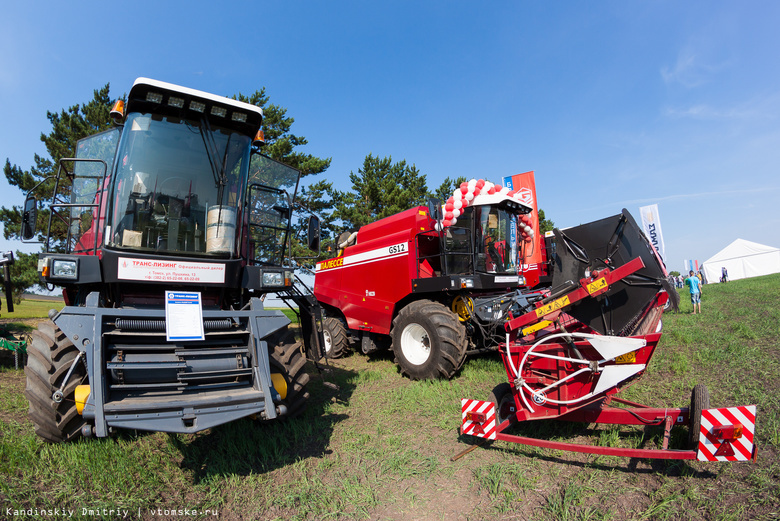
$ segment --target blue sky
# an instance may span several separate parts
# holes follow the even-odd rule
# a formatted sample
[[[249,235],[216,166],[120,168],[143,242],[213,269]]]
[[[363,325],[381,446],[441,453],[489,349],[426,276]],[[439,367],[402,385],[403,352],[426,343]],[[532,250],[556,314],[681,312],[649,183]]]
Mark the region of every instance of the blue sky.
[[[560,228],[616,214],[625,206],[638,219],[638,207],[658,202],[669,268],[681,271],[684,258],[704,261],[737,238],[780,247],[780,181],[777,173],[780,162],[780,30],[780,3],[708,1],[498,2],[224,2],[139,0],[131,3],[93,2],[14,2],[4,6],[0,26],[0,158],[29,169],[35,153],[46,154],[38,136],[51,130],[45,114],[91,100],[93,91],[110,82],[112,98],[126,93],[137,76],[145,76],[219,94],[251,93],[265,86],[272,102],[285,106],[296,121],[292,130],[310,141],[303,151],[333,160],[324,175],[342,190],[349,189],[349,172],[357,172],[368,153],[416,164],[433,190],[449,175],[498,181],[504,176],[535,170],[539,205]],[[0,179],[0,205],[21,205],[23,194]],[[21,243],[0,240],[2,251],[21,249]]]

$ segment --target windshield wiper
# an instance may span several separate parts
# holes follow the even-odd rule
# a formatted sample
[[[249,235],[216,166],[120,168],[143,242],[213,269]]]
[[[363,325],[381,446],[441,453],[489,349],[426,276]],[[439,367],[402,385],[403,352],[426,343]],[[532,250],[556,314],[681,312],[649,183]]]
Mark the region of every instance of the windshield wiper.
[[[226,178],[223,165],[219,163],[218,157],[219,151],[208,120],[204,115],[201,119],[200,135],[201,134],[212,171],[216,185],[221,189],[226,184]],[[203,130],[205,126],[206,131]]]

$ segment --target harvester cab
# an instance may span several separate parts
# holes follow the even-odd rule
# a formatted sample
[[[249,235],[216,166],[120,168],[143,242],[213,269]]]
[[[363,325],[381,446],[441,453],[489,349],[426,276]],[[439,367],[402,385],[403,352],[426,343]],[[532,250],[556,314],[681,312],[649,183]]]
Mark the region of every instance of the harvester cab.
[[[338,245],[339,256],[317,264],[314,292],[324,310],[325,356],[340,357],[351,343],[358,342],[364,354],[391,346],[401,371],[412,379],[451,378],[460,367],[468,354],[495,349],[504,335],[503,325],[511,316],[520,314],[542,296],[541,292],[524,291],[527,285],[520,262],[528,248],[540,247],[541,242],[528,225],[535,216],[515,192],[482,180],[473,180],[462,185],[443,205],[435,202],[390,216],[343,235]]]
[[[34,239],[38,220],[45,222],[39,237],[45,245],[37,266],[44,284],[61,287],[66,307],[34,331],[28,366],[26,394],[37,433],[49,442],[68,441],[80,434],[104,437],[117,428],[172,432],[194,432],[247,416],[271,419],[301,412],[307,398],[303,350],[288,327],[291,321],[279,311],[264,309],[263,298],[272,293],[299,306],[305,351],[310,358],[319,358],[318,305],[296,288],[294,271],[287,263],[298,171],[261,154],[263,110],[253,105],[155,80],[138,78],[124,101],[118,101],[111,113],[116,127],[78,141],[75,158],[61,159],[57,174],[35,186],[25,201],[22,231],[23,239]],[[39,214],[36,191],[51,190],[51,203]],[[312,234],[309,243],[313,246],[320,238]]]

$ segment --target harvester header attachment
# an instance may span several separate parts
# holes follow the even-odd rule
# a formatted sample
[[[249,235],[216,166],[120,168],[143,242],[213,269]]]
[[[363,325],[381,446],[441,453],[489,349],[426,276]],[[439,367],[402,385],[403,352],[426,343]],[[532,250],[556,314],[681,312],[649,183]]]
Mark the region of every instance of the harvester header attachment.
[[[668,282],[665,267],[646,237],[628,212],[624,210],[620,214],[573,228],[554,231],[554,239],[547,251],[552,273],[552,286],[547,295],[505,323],[506,340],[499,348],[507,375],[507,382],[497,385],[489,401],[463,399],[462,404],[462,433],[476,436],[556,449],[606,455],[672,459],[746,460],[755,456],[752,431],[755,421],[755,406],[737,408],[739,421],[730,421],[726,409],[709,409],[709,397],[705,386],[697,385],[693,390],[690,408],[653,408],[619,399],[616,395],[625,387],[637,381],[645,371],[661,338],[661,318],[665,306],[677,293]],[[656,425],[665,427],[662,449],[629,449],[570,444],[509,435],[504,432],[514,423],[540,419],[558,419],[570,421],[632,425]],[[690,450],[673,450],[668,447],[671,427],[688,424]],[[612,402],[630,406],[626,408],[609,407]]]

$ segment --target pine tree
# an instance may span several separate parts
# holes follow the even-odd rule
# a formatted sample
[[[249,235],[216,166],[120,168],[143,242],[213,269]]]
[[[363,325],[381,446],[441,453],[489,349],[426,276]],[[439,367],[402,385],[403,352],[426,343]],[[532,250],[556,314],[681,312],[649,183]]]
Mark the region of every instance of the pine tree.
[[[425,204],[429,195],[426,183],[426,177],[413,165],[407,165],[405,160],[393,164],[391,157],[380,158],[371,154],[365,158],[362,168],[356,173],[351,172],[352,192],[334,191],[335,210],[333,214],[334,218],[341,220],[345,229],[357,230],[361,226],[416,206]]]

